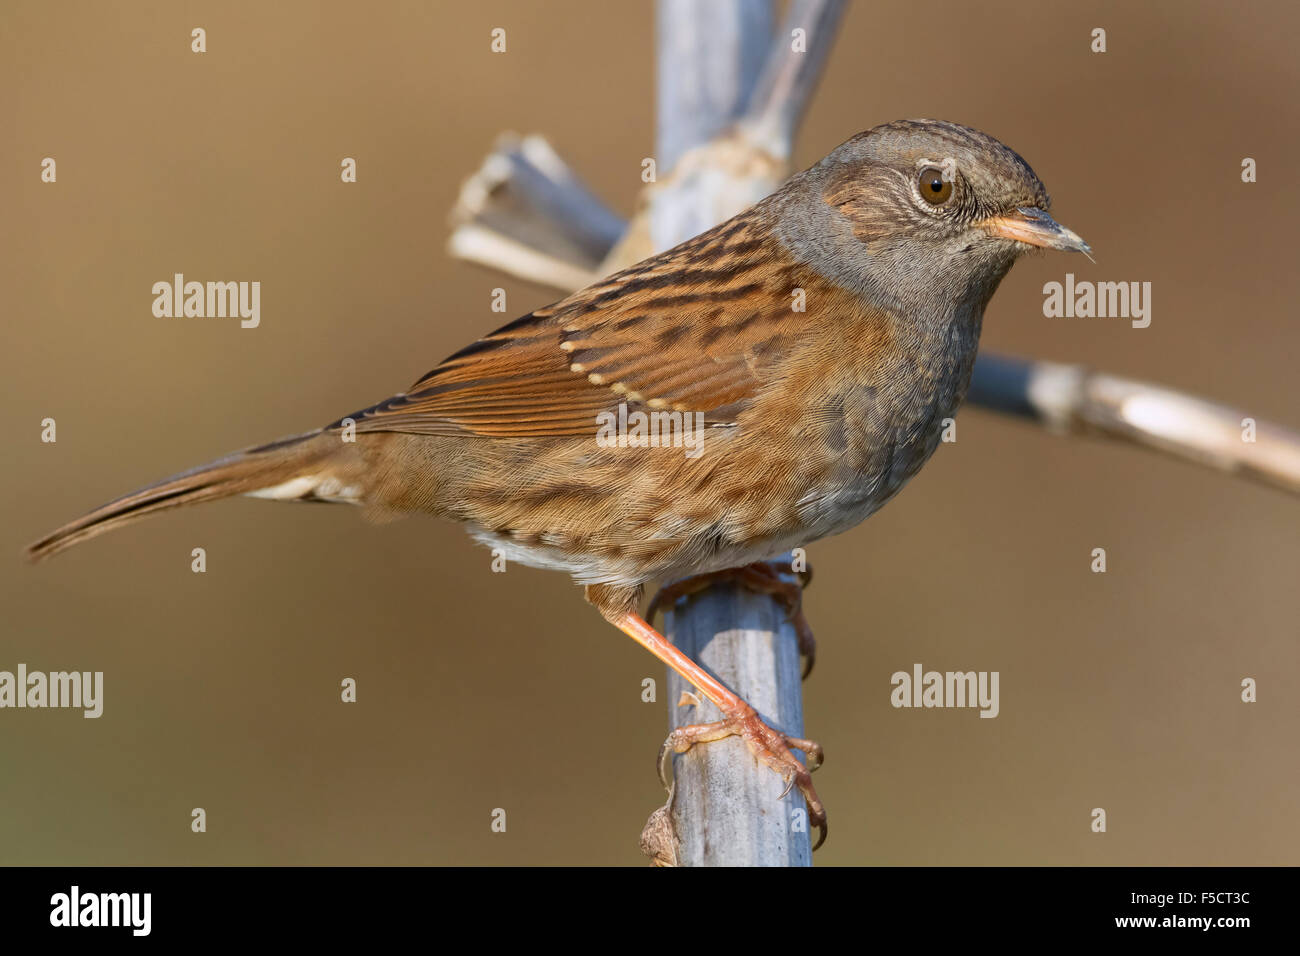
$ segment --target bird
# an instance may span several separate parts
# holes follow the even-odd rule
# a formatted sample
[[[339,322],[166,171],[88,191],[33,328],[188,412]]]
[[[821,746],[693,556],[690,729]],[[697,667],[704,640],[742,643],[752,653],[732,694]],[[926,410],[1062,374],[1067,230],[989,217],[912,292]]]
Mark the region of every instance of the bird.
[[[1051,217],[1049,194],[1026,160],[988,134],[956,123],[920,118],[886,123],[852,137],[768,196],[720,225],[503,326],[448,357],[403,392],[309,432],[245,449],[117,498],[31,544],[28,557],[39,560],[149,514],[233,496],[354,504],[376,519],[419,512],[453,520],[512,561],[568,573],[603,617],[685,678],[720,709],[722,720],[675,729],[659,760],[706,742],[738,734],[758,761],[798,788],[824,842],[828,817],[809,775],[823,759],[820,745],[784,734],[652,627],[638,610],[647,584],[733,573],[857,525],[895,495],[931,456],[968,390],[985,308],[1014,261],[1034,248],[1089,253],[1089,244]]]

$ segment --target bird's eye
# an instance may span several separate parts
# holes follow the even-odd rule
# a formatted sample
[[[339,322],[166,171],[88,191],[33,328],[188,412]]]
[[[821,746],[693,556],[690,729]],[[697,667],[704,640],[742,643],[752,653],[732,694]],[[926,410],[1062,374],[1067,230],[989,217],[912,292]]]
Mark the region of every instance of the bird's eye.
[[[943,169],[937,166],[926,166],[920,171],[918,179],[918,191],[922,198],[930,205],[939,206],[947,202],[953,193],[953,183],[951,179],[945,177]]]

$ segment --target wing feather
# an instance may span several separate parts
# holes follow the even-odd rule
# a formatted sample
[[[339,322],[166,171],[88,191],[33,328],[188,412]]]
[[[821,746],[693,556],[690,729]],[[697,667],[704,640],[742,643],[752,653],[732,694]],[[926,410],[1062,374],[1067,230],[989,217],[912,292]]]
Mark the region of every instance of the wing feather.
[[[799,267],[773,256],[773,243],[754,240],[757,207],[684,244],[578,292],[556,304],[517,319],[449,357],[401,394],[352,416],[358,430],[494,437],[591,435],[599,413],[616,410],[621,401],[633,407],[705,412],[706,421],[730,420],[755,397],[759,384],[758,369],[773,356],[777,323],[791,318],[791,290],[814,280]]]

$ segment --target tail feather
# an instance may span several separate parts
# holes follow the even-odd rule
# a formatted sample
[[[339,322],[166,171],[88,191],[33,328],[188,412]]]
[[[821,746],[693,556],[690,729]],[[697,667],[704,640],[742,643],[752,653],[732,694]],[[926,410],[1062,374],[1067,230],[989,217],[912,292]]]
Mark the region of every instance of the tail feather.
[[[339,480],[320,477],[320,470],[340,444],[325,439],[321,432],[314,432],[233,454],[163,480],[118,498],[61,527],[28,547],[29,560],[39,561],[98,535],[151,514],[186,505],[283,488],[289,483],[297,482],[298,493],[271,494],[266,496],[284,498],[311,498],[315,484],[307,479],[317,476],[318,481],[329,481],[338,488]]]

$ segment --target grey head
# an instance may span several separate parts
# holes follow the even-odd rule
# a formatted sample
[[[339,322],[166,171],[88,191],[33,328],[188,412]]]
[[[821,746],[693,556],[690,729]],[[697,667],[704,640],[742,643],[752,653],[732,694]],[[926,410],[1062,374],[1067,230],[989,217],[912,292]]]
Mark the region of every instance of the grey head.
[[[1050,199],[1045,187],[1025,160],[993,137],[974,129],[949,122],[920,119],[887,123],[851,138],[787,186],[780,236],[792,251],[879,306],[900,316],[942,321],[981,310],[1017,257],[1036,247],[1088,253],[1089,247],[1076,233],[1058,224],[1049,213]]]

